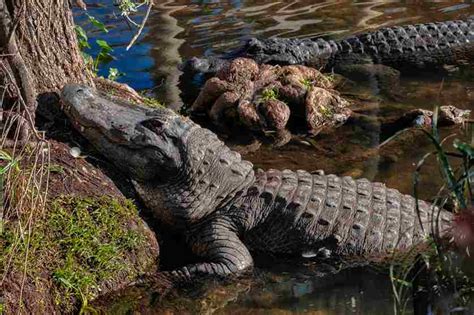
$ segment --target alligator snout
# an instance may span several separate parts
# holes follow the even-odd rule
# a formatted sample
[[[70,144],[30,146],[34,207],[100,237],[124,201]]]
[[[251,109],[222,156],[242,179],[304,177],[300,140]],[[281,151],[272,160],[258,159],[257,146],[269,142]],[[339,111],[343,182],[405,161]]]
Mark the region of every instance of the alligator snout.
[[[61,98],[67,102],[70,103],[81,97],[92,97],[93,95],[91,88],[83,85],[75,84],[69,84],[65,86],[64,87],[61,93]]]

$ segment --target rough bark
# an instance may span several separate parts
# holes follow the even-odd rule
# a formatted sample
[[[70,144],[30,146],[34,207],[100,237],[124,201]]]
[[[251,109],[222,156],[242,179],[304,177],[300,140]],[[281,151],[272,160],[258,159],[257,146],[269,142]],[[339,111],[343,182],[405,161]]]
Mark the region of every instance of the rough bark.
[[[11,147],[21,145],[32,140],[30,135],[34,134],[34,121],[37,104],[36,99],[40,94],[59,91],[66,83],[77,82],[93,85],[92,74],[87,71],[78,47],[70,5],[67,0],[0,0],[0,89],[1,121],[3,130],[9,130],[14,124],[13,131],[2,135],[2,141],[1,146]]]
[[[23,0],[3,0],[12,19],[9,31],[16,26],[14,33],[19,53],[30,76],[33,87],[38,94],[60,90],[66,83],[75,82],[81,82],[92,84],[92,75],[86,71],[82,57],[78,48],[70,4],[65,0],[34,0],[28,4]]]

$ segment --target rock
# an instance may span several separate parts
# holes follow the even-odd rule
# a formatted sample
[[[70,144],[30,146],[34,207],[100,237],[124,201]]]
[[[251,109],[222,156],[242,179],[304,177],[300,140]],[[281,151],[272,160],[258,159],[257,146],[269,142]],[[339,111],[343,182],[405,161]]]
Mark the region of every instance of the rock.
[[[233,91],[227,91],[220,95],[219,97],[214,104],[209,113],[210,118],[217,124],[220,124],[221,120],[221,118],[224,114],[224,110],[237,106],[240,96],[239,94]]]
[[[196,112],[207,112],[210,108],[210,107],[222,93],[224,93],[230,89],[230,85],[226,82],[222,80],[217,77],[213,77],[206,82],[203,88],[207,93],[200,93],[198,97],[194,102],[191,108],[191,111]]]
[[[283,102],[279,100],[268,100],[261,104],[258,108],[261,114],[265,117],[266,125],[269,129],[276,130],[281,130],[285,129],[287,123],[290,117],[290,110],[288,106]]]
[[[294,103],[299,104],[303,103],[306,96],[307,90],[305,87],[299,86],[289,85],[285,85],[280,88],[279,91],[282,98],[290,103]]]
[[[307,93],[305,101],[305,116],[309,132],[314,133],[318,132],[322,127],[329,124],[332,125],[343,123],[350,117],[351,111],[347,108],[348,102],[343,99],[334,92],[317,87],[313,87]]]
[[[261,120],[257,112],[255,104],[252,103],[248,101],[243,101],[241,102],[240,102],[237,109],[242,123],[246,126],[251,130],[259,130],[261,127]]]
[[[438,123],[441,125],[446,125],[461,124],[465,122],[469,119],[471,111],[469,110],[465,110],[457,108],[451,105],[447,105],[449,106],[441,106],[439,110],[439,119]]]
[[[334,87],[334,81],[313,68],[297,65],[279,67],[265,64],[259,66],[255,61],[243,58],[237,58],[227,64],[219,70],[216,76],[207,81],[191,108],[191,112],[206,112],[214,124],[227,131],[245,126],[256,135],[266,135],[269,131],[282,136],[272,137],[279,143],[287,142],[292,133],[285,132],[287,124],[291,117],[307,120],[307,133],[314,133],[324,126],[334,126],[345,122],[350,112],[347,108],[348,104],[336,91],[330,89]]]
[[[237,58],[217,72],[216,76],[220,79],[225,81],[232,82],[236,82],[243,83],[246,81],[254,81],[256,77],[259,72],[259,66],[254,60],[246,58]]]
[[[392,123],[388,123],[386,129],[392,129],[396,131],[401,130],[405,128],[418,127],[430,127],[432,123],[433,116],[433,112],[429,110],[421,109],[414,109],[406,113],[401,117],[397,119]],[[467,110],[460,109],[450,105],[446,106],[440,106],[438,113],[438,126],[446,126],[460,124],[466,122],[469,118],[471,111]]]
[[[285,66],[281,68],[282,83],[297,86],[309,88],[312,86],[320,87],[326,89],[331,89],[334,87],[332,81],[325,75],[320,72],[314,68],[309,67],[300,65],[291,65],[289,66]]]

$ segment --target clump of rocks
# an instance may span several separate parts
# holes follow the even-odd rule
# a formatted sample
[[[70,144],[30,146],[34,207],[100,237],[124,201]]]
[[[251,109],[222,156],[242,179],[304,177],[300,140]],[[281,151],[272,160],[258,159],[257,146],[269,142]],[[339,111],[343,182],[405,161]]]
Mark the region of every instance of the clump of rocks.
[[[251,59],[237,58],[219,71],[216,76],[208,80],[190,109],[192,113],[206,113],[215,125],[228,129],[232,127],[244,127],[252,131],[265,134],[269,132],[277,135],[278,140],[284,143],[290,139],[290,134],[288,130],[290,121],[299,130],[312,134],[316,134],[324,128],[343,124],[349,117],[351,112],[348,107],[349,103],[334,90],[336,84],[335,80],[313,68],[299,65],[277,66],[263,64],[259,65]]]

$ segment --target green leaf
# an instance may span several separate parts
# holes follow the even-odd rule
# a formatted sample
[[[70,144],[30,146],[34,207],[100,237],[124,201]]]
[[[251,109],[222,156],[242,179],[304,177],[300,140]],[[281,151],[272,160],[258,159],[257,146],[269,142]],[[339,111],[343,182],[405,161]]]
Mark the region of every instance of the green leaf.
[[[101,53],[108,53],[113,51],[112,47],[110,47],[110,46],[106,41],[102,40],[96,40],[96,42],[99,46],[101,49]]]
[[[94,17],[88,14],[87,15],[88,17],[90,22],[97,28],[102,31],[106,33],[108,33],[108,30],[103,23],[98,20]]]
[[[401,285],[407,287],[412,287],[412,284],[409,282],[405,280],[397,278],[392,278],[392,282],[393,281],[400,284]]]
[[[77,25],[76,24],[75,29],[76,34],[78,41],[80,50],[83,50],[87,48],[91,48],[88,42],[88,37],[84,29],[81,27]]]
[[[109,68],[109,72],[108,79],[114,81],[118,78],[124,75],[125,74],[121,72],[116,68]]]
[[[76,24],[75,29],[76,33],[79,38],[84,40],[87,41],[88,39],[87,35],[85,31],[81,26],[77,25]]]
[[[456,139],[453,144],[454,147],[459,151],[465,155],[470,158],[474,158],[474,149],[471,145],[464,142],[462,142],[457,139]]]
[[[81,52],[82,57],[86,64],[88,64],[92,62],[93,62],[93,60],[92,56],[87,53],[83,52]]]
[[[0,151],[0,161],[4,161],[8,163],[7,164],[3,166],[0,167],[0,175],[6,174],[10,169],[14,169],[16,171],[20,171],[20,168],[18,164],[19,161],[11,156],[8,152],[1,150]]]
[[[107,53],[105,53],[101,52],[97,57],[98,64],[103,64],[108,63],[114,60],[113,56]]]

